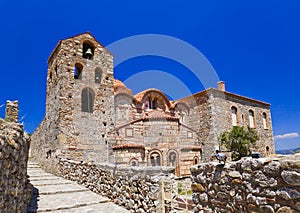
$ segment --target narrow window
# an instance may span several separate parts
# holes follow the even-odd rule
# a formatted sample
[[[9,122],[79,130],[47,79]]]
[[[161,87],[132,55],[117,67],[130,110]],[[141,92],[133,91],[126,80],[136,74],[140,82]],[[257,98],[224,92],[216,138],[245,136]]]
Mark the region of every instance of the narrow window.
[[[157,166],[161,166],[161,161],[160,156],[159,154],[156,158],[156,164]]]
[[[81,107],[82,112],[86,112],[93,113],[94,99],[94,95],[95,97],[93,90],[89,88],[85,88],[82,90],[81,99],[81,103],[82,109]]]
[[[267,117],[266,113],[263,113],[263,127],[264,129],[268,129],[267,122]]]
[[[82,78],[82,74],[83,66],[81,64],[77,63],[76,62],[74,69],[74,79],[78,79],[81,80]]]
[[[102,72],[100,68],[96,68],[95,71],[95,83],[101,83],[102,76]]]
[[[152,99],[152,101],[149,97],[149,109],[156,109],[157,105],[157,100],[156,99]]]
[[[233,106],[234,107],[231,107],[232,120],[232,124],[233,126],[237,126],[237,108]]]
[[[154,156],[151,156],[150,159],[151,166],[155,166],[155,160]]]
[[[130,160],[129,165],[132,166],[138,166],[138,162],[137,159],[134,158]]]
[[[268,157],[270,154],[270,150],[269,146],[266,146],[266,151]]]
[[[83,53],[82,57],[90,60],[93,60],[94,52],[94,47],[91,43],[87,42],[84,42],[83,45],[83,50],[82,55]]]
[[[249,124],[250,128],[254,128],[255,127],[254,112],[251,110],[249,110]]]
[[[185,123],[186,117],[186,112],[183,110],[182,109],[179,113],[181,123]]]
[[[169,166],[176,166],[176,153],[175,152],[171,152],[169,155]]]
[[[198,157],[194,157],[194,163],[193,161],[194,165],[200,164],[199,163],[199,158]]]

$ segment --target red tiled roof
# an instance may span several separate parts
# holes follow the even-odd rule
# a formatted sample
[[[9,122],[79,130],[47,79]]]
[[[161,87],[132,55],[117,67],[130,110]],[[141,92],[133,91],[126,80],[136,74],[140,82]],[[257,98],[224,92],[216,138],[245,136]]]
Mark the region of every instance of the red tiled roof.
[[[132,90],[128,89],[124,83],[117,79],[114,79],[114,91],[115,95],[117,93],[127,93],[131,95],[132,95]]]
[[[119,149],[134,148],[138,148],[145,149],[145,146],[138,144],[123,144],[119,145],[116,145],[111,148],[115,149]]]
[[[186,146],[181,148],[181,150],[187,150],[198,151],[202,150],[201,146],[192,145],[190,146]]]

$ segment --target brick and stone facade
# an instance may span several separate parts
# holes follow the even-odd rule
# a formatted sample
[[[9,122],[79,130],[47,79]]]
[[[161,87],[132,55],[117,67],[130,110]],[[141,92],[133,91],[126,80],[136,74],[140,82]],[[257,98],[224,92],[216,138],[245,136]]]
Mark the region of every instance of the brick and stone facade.
[[[260,151],[264,156],[274,153],[274,148],[270,110],[269,104],[227,92],[224,82],[220,82],[217,89],[211,88],[179,100],[169,100],[163,92],[156,89],[149,89],[133,95],[131,90],[120,81],[113,78],[113,56],[89,33],[85,33],[60,41],[52,53],[48,61],[47,89],[46,100],[46,115],[32,137],[31,155],[43,165],[51,170],[55,169],[61,157],[77,160],[100,162],[108,161],[113,163],[131,166],[166,166],[175,167],[176,175],[181,176],[190,175],[190,166],[202,162],[208,161],[218,147],[218,137],[222,131],[230,131],[233,125],[241,125],[246,126],[251,123],[260,136],[259,149],[253,151]],[[233,107],[235,111],[235,124],[233,120]]]

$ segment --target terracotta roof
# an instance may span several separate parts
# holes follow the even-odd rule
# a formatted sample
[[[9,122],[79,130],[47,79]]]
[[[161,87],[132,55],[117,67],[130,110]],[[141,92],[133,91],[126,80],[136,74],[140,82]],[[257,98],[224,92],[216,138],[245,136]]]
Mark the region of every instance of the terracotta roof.
[[[186,146],[181,148],[181,150],[187,150],[198,151],[202,150],[201,146],[192,145],[190,146]]]
[[[115,95],[117,93],[127,93],[131,95],[132,95],[132,90],[127,88],[125,84],[121,81],[117,79],[114,79],[114,91]]]
[[[111,148],[116,149],[121,149],[134,148],[138,148],[145,149],[145,146],[144,146],[140,144],[122,144],[120,145],[116,145]]]
[[[152,92],[159,93],[163,98],[168,106],[170,107],[170,102],[167,96],[161,91],[157,89],[153,88],[148,88],[150,89],[147,89],[141,92],[136,94],[134,97],[137,102],[142,102],[144,96],[148,93]]]
[[[223,93],[224,95],[228,96],[233,97],[235,98],[244,100],[255,103],[267,106],[270,106],[270,104],[262,101],[247,97],[240,95],[225,91],[222,91],[218,89],[213,88],[209,88],[207,89],[202,91],[191,95],[177,100],[176,102],[182,102],[188,104],[192,100],[196,100],[196,97],[204,96],[209,94],[210,93]]]
[[[136,94],[134,97],[137,102],[142,102],[142,100],[144,96],[148,91],[149,90],[145,90],[141,92]]]

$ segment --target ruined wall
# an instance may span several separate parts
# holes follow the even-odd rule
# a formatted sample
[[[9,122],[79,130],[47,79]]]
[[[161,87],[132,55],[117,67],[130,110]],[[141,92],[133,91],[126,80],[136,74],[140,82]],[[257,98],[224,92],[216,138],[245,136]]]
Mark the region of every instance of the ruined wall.
[[[13,122],[18,123],[18,101],[9,101],[9,99],[6,103],[6,109],[5,118],[8,122],[9,121]]]
[[[192,179],[193,200],[196,205],[195,212],[221,212],[227,213],[230,212],[239,212],[284,213],[282,212],[293,213],[300,212],[300,154],[286,156],[279,156],[271,158],[262,158],[258,159],[244,158],[240,161],[227,163],[224,166],[215,162],[206,163],[191,167]]]
[[[32,185],[28,183],[27,172],[27,168],[28,152],[30,140],[29,136],[25,134],[22,125],[14,122],[8,122],[0,118],[0,212],[17,212],[19,213],[26,212],[28,205],[31,199]],[[16,118],[18,113],[16,110]],[[10,107],[9,103],[7,107]]]
[[[59,163],[60,169],[60,174],[65,178],[76,182],[85,186],[95,192],[110,198],[115,203],[135,212],[161,212],[161,181],[167,179],[175,182],[173,178],[167,175],[174,172],[173,168],[163,167],[150,168],[148,167],[131,167],[117,166],[110,164],[95,164],[62,159]],[[177,193],[177,188],[174,186],[174,193]]]

